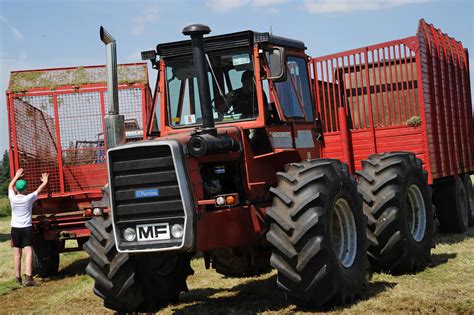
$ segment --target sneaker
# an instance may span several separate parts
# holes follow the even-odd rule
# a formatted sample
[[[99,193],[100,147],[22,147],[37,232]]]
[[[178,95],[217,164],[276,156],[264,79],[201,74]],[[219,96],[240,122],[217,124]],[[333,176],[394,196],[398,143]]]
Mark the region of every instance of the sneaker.
[[[22,278],[20,277],[16,277],[16,284],[21,285],[22,285]]]
[[[34,286],[36,285],[35,281],[34,281],[32,276],[25,275],[26,279],[25,284],[25,286]]]

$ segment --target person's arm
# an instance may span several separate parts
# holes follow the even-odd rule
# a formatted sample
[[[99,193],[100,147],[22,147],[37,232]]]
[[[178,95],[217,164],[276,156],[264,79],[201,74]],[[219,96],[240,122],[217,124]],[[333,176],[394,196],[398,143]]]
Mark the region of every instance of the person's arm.
[[[41,182],[42,182],[40,186],[39,186],[35,192],[38,196],[44,188],[45,188],[48,183],[48,179],[49,175],[48,173],[43,173],[41,177]]]
[[[13,189],[15,185],[19,178],[20,179],[23,175],[23,169],[21,168],[19,169],[18,169],[14,177],[10,183],[8,187],[9,192],[10,191],[13,191]]]

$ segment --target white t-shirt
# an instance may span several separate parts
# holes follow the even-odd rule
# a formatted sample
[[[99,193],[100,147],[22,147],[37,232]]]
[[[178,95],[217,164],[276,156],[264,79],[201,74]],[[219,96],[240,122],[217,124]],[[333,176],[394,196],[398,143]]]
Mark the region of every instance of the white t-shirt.
[[[9,198],[11,206],[12,212],[11,226],[17,228],[22,228],[32,226],[32,207],[38,196],[36,191],[30,194],[26,195],[16,194],[13,190],[9,190]]]

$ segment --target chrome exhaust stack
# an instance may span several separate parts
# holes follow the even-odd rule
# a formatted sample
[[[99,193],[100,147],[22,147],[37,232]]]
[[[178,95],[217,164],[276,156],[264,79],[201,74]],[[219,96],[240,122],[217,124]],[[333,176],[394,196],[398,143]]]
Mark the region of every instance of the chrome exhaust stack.
[[[124,116],[119,114],[118,88],[117,69],[116,41],[101,25],[100,30],[100,36],[101,40],[106,46],[106,67],[108,91],[108,111],[104,118],[105,122],[105,142],[107,149],[115,147],[125,142],[125,129]]]

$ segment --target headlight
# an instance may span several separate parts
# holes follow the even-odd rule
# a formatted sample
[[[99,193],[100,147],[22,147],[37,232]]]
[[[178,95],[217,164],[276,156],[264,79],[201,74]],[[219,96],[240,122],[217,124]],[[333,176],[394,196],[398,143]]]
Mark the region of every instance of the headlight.
[[[181,238],[183,236],[184,230],[182,225],[178,224],[174,224],[171,229],[171,233],[174,238]]]
[[[134,228],[126,228],[123,233],[123,235],[126,241],[131,242],[135,240],[136,238],[136,233]]]
[[[102,210],[101,208],[97,208],[97,207],[93,209],[93,214],[94,216],[98,216],[102,215]]]
[[[222,196],[220,196],[216,198],[216,203],[218,206],[222,206],[225,205],[225,198]]]

